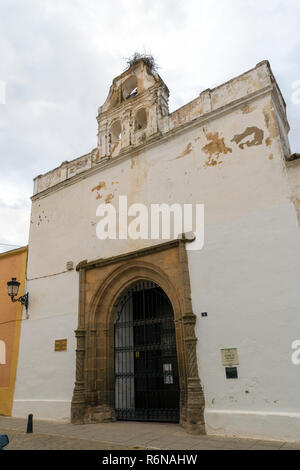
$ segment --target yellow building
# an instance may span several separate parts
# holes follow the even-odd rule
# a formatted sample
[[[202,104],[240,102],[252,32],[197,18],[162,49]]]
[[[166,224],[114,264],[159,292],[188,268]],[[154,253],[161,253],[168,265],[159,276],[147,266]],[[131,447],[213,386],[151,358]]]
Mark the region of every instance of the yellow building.
[[[27,246],[0,254],[0,415],[10,416],[12,409],[18,357],[20,332],[22,317],[22,304],[19,302],[12,302],[8,296],[7,283],[13,276],[21,283],[18,296],[22,296],[24,292],[27,256]]]

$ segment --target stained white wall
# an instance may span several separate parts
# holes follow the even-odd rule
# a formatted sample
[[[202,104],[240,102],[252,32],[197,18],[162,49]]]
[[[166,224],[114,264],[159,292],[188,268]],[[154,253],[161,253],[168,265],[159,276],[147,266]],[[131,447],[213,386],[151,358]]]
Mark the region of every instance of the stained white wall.
[[[73,271],[53,276],[27,281],[27,288],[30,296],[29,319],[22,322],[22,331],[21,335],[17,376],[12,416],[25,416],[32,412],[36,418],[69,420],[70,414],[70,402],[72,395],[75,378],[75,351],[76,345],[74,331],[77,327],[78,288],[77,283],[77,273]],[[56,339],[67,339],[67,351],[55,352],[54,348]]]
[[[128,203],[205,203],[205,245],[203,250],[188,252],[193,308],[197,316],[198,357],[199,371],[205,394],[207,432],[211,433],[293,440],[299,439],[300,408],[297,391],[300,387],[299,369],[291,363],[291,344],[299,332],[299,276],[300,272],[299,227],[287,177],[280,139],[272,122],[275,111],[270,95],[255,98],[245,110],[242,104],[181,133],[173,135],[132,158],[123,157],[71,185],[67,185],[33,201],[28,264],[28,289],[30,293],[30,318],[22,327],[19,362],[13,415],[24,415],[33,411],[38,417],[63,419],[69,416],[74,381],[75,353],[74,331],[77,321],[78,275],[75,271],[64,273],[67,261],[91,260],[115,255],[151,245],[153,241],[113,240],[101,241],[96,238],[96,207],[107,199],[117,205],[118,195],[128,195]],[[240,360],[238,380],[226,380],[220,348],[237,347]],[[256,145],[240,148],[233,138],[254,126],[263,131],[263,138]],[[54,339],[68,338],[68,352],[54,353]],[[217,163],[210,166],[209,148]],[[208,312],[208,318],[200,317],[203,311]],[[243,140],[251,143],[253,135]]]
[[[202,252],[189,252],[193,310],[197,315],[196,333],[198,338],[197,350],[199,363],[199,371],[205,394],[207,432],[214,434],[238,435],[268,439],[299,440],[300,420],[300,403],[297,391],[300,385],[299,368],[291,363],[291,344],[298,336],[300,321],[297,312],[300,302],[300,291],[297,285],[299,278],[299,260],[296,246],[300,243],[298,226],[293,206],[283,205],[239,218],[231,225],[206,227],[206,243]],[[238,348],[239,362],[237,380],[227,380],[221,358],[221,348]],[[208,317],[200,317],[203,311],[208,313]]]

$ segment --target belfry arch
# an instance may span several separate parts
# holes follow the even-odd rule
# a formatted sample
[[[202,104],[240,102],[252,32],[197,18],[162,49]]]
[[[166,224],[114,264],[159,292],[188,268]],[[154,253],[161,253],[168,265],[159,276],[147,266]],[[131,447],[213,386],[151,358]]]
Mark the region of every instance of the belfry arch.
[[[176,240],[107,259],[102,259],[91,262],[84,261],[77,266],[79,273],[79,309],[78,318],[76,360],[76,378],[72,402],[71,417],[73,423],[86,423],[112,421],[116,419],[115,376],[115,339],[114,330],[117,305],[121,295],[131,286],[138,282],[155,283],[166,295],[172,306],[174,318],[180,394],[179,421],[189,432],[205,433],[204,416],[204,397],[198,374],[195,328],[196,317],[192,311],[185,240]]]

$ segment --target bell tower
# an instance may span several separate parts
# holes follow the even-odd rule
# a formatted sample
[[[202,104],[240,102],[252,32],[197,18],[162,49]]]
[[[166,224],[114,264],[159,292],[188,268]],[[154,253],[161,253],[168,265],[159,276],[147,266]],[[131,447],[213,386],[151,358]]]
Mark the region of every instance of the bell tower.
[[[169,112],[168,104],[169,90],[158,74],[153,72],[148,62],[142,56],[132,62],[129,68],[124,72],[113,80],[108,96],[105,102],[99,109],[97,118],[98,126],[98,146],[99,154],[101,159],[108,159],[116,157],[126,151],[131,147],[137,147],[156,137],[163,129],[164,118],[168,116]]]

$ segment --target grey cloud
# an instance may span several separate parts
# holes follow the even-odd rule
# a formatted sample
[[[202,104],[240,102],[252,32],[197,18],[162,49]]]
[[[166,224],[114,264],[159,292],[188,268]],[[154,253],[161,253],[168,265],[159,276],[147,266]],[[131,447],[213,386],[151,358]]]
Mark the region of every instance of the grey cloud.
[[[170,110],[175,109],[192,99],[205,88],[213,87],[247,70],[263,59],[269,59],[287,103],[291,129],[290,138],[293,151],[300,151],[300,106],[292,103],[292,83],[300,78],[299,50],[300,32],[298,25],[300,5],[298,0],[244,0],[240,2],[233,0],[151,0],[27,0],[0,0],[0,42],[1,46],[0,79],[7,82],[7,105],[0,105],[0,154],[1,162],[0,185],[0,199],[4,190],[1,183],[5,181],[5,191],[19,189],[17,200],[24,204],[24,209],[10,207],[1,213],[0,242],[15,236],[17,226],[21,235],[20,244],[26,243],[33,178],[57,166],[64,160],[70,160],[87,152],[96,145],[96,112],[106,98],[112,79],[122,71],[125,65],[122,58],[144,48],[156,57],[160,66],[160,74],[170,89]],[[17,216],[20,220],[19,225],[14,224]]]

